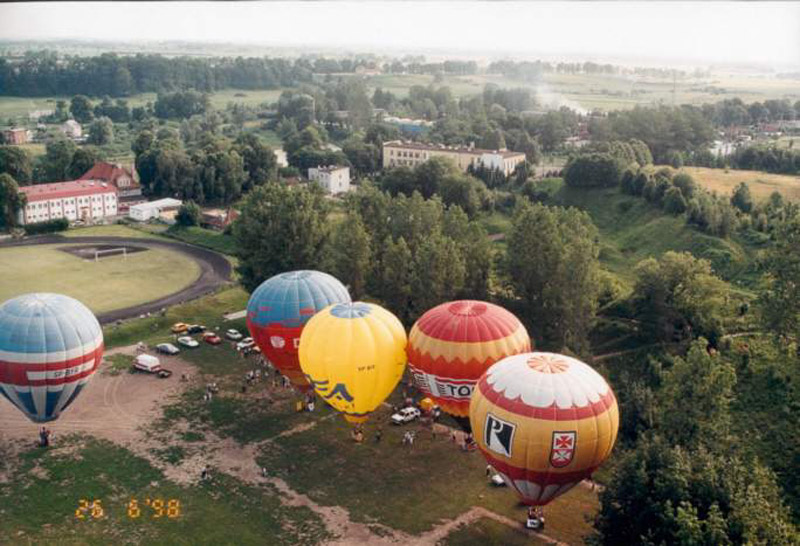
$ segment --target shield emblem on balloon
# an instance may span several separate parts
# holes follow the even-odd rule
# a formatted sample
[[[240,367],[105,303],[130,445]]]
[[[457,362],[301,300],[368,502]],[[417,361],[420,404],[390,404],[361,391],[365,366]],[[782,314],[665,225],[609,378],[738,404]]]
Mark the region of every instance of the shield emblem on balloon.
[[[553,431],[552,446],[550,456],[550,463],[553,467],[558,468],[564,467],[568,465],[572,462],[575,450],[576,440],[576,431]]]

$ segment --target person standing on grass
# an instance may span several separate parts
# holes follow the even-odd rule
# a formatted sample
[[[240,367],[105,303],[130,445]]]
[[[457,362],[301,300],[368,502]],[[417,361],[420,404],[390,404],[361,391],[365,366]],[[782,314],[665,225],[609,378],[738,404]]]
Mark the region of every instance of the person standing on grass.
[[[375,434],[375,442],[379,444],[382,438],[382,431],[381,427],[378,427]]]

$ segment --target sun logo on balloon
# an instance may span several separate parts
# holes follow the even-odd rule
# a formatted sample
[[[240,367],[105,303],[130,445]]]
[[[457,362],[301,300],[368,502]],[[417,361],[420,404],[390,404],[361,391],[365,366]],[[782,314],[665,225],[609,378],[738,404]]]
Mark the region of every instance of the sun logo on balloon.
[[[533,370],[541,373],[554,374],[565,372],[569,367],[569,363],[557,355],[538,355],[530,357],[527,361],[527,365]]]

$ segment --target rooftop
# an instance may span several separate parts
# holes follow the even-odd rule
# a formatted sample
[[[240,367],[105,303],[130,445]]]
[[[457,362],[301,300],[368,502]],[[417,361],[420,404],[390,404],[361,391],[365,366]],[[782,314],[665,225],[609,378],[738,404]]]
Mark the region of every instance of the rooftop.
[[[350,167],[339,165],[329,165],[325,166],[319,166],[315,168],[317,171],[322,172],[329,173],[342,169],[347,169]]]
[[[160,208],[180,207],[182,205],[182,201],[177,199],[171,198],[165,198],[153,201],[139,204],[131,206],[131,210],[135,209],[140,210],[144,210]]]
[[[524,152],[517,152],[506,150],[493,150],[462,146],[447,146],[443,144],[431,144],[409,141],[398,141],[387,141],[382,146],[387,147],[409,149],[429,151],[448,151],[456,153],[461,153],[477,155],[490,154],[498,154],[505,158],[523,156]]]
[[[70,197],[107,193],[111,192],[116,194],[117,190],[115,187],[104,182],[92,180],[78,180],[25,186],[20,186],[20,192],[26,195],[28,202]]]
[[[131,179],[132,186],[138,187],[130,171],[124,168],[120,165],[103,161],[99,161],[94,164],[92,168],[82,175],[78,180],[86,180],[90,179],[97,180],[101,180],[116,184],[116,179],[121,176],[126,176]]]

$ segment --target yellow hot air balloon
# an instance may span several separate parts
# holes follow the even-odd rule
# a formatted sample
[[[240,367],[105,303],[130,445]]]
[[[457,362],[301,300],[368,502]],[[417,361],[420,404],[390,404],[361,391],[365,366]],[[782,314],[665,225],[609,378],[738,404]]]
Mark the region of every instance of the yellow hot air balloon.
[[[406,365],[406,332],[399,319],[385,309],[375,304],[356,302],[331,305],[319,312],[308,321],[301,335],[299,347],[299,359],[302,370],[317,394],[337,410],[351,423],[362,423],[389,395],[401,379]]]
[[[477,444],[485,458],[529,506],[543,506],[591,475],[609,456],[616,440],[619,420],[618,406],[614,393],[603,377],[588,365],[576,359],[559,354],[536,352],[509,356],[490,367],[479,380],[472,396],[470,407],[470,419]]]

